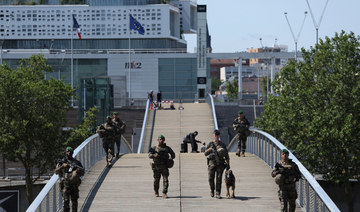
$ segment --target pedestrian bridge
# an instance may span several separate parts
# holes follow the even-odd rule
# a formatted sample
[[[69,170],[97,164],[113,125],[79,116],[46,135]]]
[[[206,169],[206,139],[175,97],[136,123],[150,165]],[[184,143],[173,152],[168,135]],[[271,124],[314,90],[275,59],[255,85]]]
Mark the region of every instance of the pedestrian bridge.
[[[229,145],[230,165],[236,177],[235,199],[226,199],[225,184],[222,185],[221,199],[211,198],[208,180],[206,158],[203,153],[179,153],[182,140],[185,135],[195,130],[199,132],[197,139],[207,143],[212,140],[212,131],[217,128],[217,123],[214,106],[210,96],[207,103],[183,103],[184,110],[146,110],[140,141],[136,152],[132,153],[130,146],[122,142],[121,150],[124,154],[114,161],[111,169],[106,167],[101,141],[97,134],[84,141],[74,152],[77,159],[81,161],[87,171],[80,187],[79,211],[250,211],[279,211],[280,205],[277,195],[277,186],[270,175],[272,168],[280,158],[280,150],[286,148],[268,133],[252,128],[252,134],[248,137],[246,157],[239,158],[235,155],[236,145],[232,140]],[[166,138],[165,142],[173,149],[176,154],[174,167],[170,169],[168,199],[154,197],[152,172],[147,152],[150,146],[155,145],[158,134],[163,134]],[[302,178],[297,184],[298,198],[296,211],[340,211],[312,176],[293,155],[289,155],[298,165],[302,174]],[[57,184],[58,176],[54,175],[39,194],[27,211],[60,211],[62,206],[62,198]]]

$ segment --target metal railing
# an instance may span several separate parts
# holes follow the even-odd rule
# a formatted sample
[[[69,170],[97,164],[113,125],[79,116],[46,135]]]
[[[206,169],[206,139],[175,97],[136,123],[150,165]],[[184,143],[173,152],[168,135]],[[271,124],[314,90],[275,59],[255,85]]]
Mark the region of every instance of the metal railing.
[[[27,212],[32,212],[39,211],[37,212],[48,211],[60,211],[63,206],[63,202],[61,192],[57,182],[59,178],[57,174],[54,174],[47,183],[29,207],[28,206]],[[74,150],[73,156],[82,163],[85,171],[85,175],[95,164],[105,156],[105,152],[102,146],[102,140],[97,133],[88,138]],[[124,152],[130,152],[132,151],[130,146],[124,137],[122,137],[122,142],[126,144],[124,146],[129,148]]]
[[[328,212],[326,211],[336,212],[340,212],[340,211],[333,201],[330,198],[311,174],[291,152],[289,157],[297,164],[302,175],[301,179],[297,183],[297,189],[298,197],[297,201],[300,206],[303,210],[308,212],[317,211]],[[281,151],[286,147],[282,144],[275,138],[269,134],[263,131],[251,127],[252,134],[247,138],[247,152],[249,152],[256,155],[269,165],[269,167],[273,169],[275,165],[281,158]],[[236,151],[237,145],[236,139],[236,135],[229,144],[228,148],[230,152]]]
[[[209,105],[210,105],[212,112],[213,119],[214,123],[214,128],[217,129],[218,129],[218,125],[217,121],[216,112],[214,104],[214,99],[210,93],[208,93],[206,100]]]
[[[144,117],[142,127],[140,139],[138,144],[138,148],[137,152],[138,154],[142,153],[142,147],[145,139],[145,135],[146,131],[145,131],[147,123],[148,123],[149,112],[150,102],[148,98],[146,105],[146,108]]]

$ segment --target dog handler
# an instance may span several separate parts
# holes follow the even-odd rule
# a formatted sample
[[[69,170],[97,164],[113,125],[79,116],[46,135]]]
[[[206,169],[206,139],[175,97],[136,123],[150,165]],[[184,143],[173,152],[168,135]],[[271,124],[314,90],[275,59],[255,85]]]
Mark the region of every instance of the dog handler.
[[[223,172],[226,167],[230,168],[230,161],[227,149],[226,150],[226,145],[219,140],[220,136],[220,132],[219,130],[215,130],[213,134],[214,140],[214,141],[208,143],[204,155],[207,156],[208,168],[208,177],[211,193],[210,191],[210,196],[214,198],[215,182],[214,184],[215,174],[216,176],[216,198],[220,199],[221,197],[221,190],[222,176]]]
[[[168,146],[163,142],[165,142],[165,138],[163,135],[159,135],[157,141],[158,139],[158,145],[156,146],[151,147],[149,151],[149,158],[154,160],[151,164],[153,172],[154,182],[154,187],[155,197],[159,197],[159,184],[161,176],[162,174],[163,180],[163,192],[162,196],[165,200],[168,196],[167,195],[169,183],[168,179],[169,175],[169,169],[174,165],[173,161],[174,160],[169,160],[169,153],[171,158],[171,159],[175,159],[175,154],[173,150]]]

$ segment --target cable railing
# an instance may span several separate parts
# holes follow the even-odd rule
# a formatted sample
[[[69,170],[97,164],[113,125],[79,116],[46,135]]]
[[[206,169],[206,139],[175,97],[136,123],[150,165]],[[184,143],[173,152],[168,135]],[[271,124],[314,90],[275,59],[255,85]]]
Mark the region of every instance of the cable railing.
[[[59,176],[56,174],[54,174],[47,183],[42,190],[37,196],[30,206],[28,207],[27,212],[39,212],[56,211],[60,211],[63,205],[63,201],[60,189],[57,182],[58,182]],[[85,171],[85,175],[95,164],[105,156],[105,152],[102,146],[102,140],[97,133],[88,138],[74,150],[73,156],[82,163]],[[128,148],[125,152],[132,152],[131,147],[126,139],[122,137],[123,144],[125,144],[121,146]]]
[[[302,176],[300,180],[296,183],[298,196],[297,202],[304,211],[309,212],[317,211],[326,212],[341,212],[338,208],[319,184],[316,180],[311,174],[291,152],[288,158],[291,158],[298,166]],[[252,132],[250,136],[247,139],[247,151],[255,155],[256,155],[267,163],[269,167],[273,169],[275,165],[281,158],[281,151],[286,147],[282,144],[275,138],[269,134],[263,131],[253,128],[249,128]],[[228,147],[229,151],[234,152],[237,148],[237,141],[236,143],[237,136],[235,136],[230,143]]]

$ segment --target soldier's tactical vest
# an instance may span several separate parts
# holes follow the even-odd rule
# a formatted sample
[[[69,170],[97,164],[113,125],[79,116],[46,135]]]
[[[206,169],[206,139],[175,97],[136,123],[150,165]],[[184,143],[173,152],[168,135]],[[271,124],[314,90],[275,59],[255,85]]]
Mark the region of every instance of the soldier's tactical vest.
[[[234,130],[241,134],[245,136],[249,136],[251,132],[250,131],[249,129],[245,127],[241,127],[241,126],[245,126],[246,124],[245,119],[237,118],[233,121],[239,123],[237,124],[236,125]]]
[[[154,158],[154,165],[158,167],[158,166],[162,166],[168,168],[172,168],[174,164],[174,163],[173,159],[170,159],[169,156],[169,151],[167,146],[163,147],[156,146],[152,148],[154,148],[157,153],[158,151],[159,157],[160,158]]]
[[[283,168],[280,168],[278,169],[282,171],[282,174],[277,174],[275,178],[275,180],[276,184],[280,185],[289,184],[294,182],[295,174],[294,175],[293,165],[292,167],[291,163],[287,164],[282,161],[277,162],[283,166]]]

